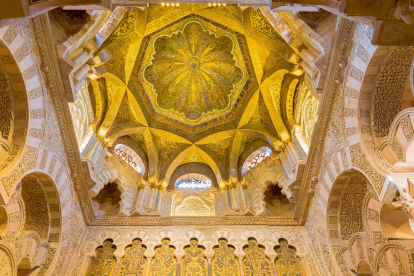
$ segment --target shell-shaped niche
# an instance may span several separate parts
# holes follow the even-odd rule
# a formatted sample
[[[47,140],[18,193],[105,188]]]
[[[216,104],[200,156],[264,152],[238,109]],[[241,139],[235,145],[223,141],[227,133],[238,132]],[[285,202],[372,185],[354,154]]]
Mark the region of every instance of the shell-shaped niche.
[[[183,114],[190,120],[196,120],[206,113],[224,110],[229,107],[230,97],[236,86],[243,78],[243,70],[237,66],[235,56],[233,52],[235,46],[229,36],[218,36],[207,30],[198,22],[193,21],[185,25],[182,30],[172,33],[171,36],[162,35],[154,41],[154,53],[151,60],[151,64],[145,68],[144,75],[146,80],[152,84],[153,90],[157,97],[157,104],[161,109],[174,111]]]

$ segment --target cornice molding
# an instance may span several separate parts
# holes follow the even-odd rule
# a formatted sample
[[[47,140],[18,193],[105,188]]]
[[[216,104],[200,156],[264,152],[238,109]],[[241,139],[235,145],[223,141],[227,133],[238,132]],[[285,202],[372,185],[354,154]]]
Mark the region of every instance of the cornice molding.
[[[308,216],[311,200],[313,195],[312,190],[315,184],[314,177],[318,176],[321,165],[321,159],[324,147],[324,143],[332,114],[333,110],[334,99],[339,93],[342,82],[344,69],[339,65],[345,61],[351,49],[348,45],[351,45],[353,32],[355,24],[350,20],[343,18],[339,18],[339,22],[336,35],[335,35],[332,55],[327,72],[328,72],[318,109],[318,120],[314,127],[306,165],[303,173],[305,177],[302,178],[301,190],[298,201],[299,206],[296,207],[294,219],[302,225],[305,223]]]
[[[258,217],[235,216],[233,217],[184,217],[170,217],[164,218],[148,217],[144,217],[132,217],[124,218],[120,217],[112,218],[96,218],[93,222],[93,226],[132,226],[136,225],[145,226],[168,226],[191,225],[209,226],[228,225],[255,225],[278,226],[299,226],[300,224],[290,218],[280,218]]]
[[[87,179],[91,178],[85,175],[83,168],[86,164],[81,164],[81,159],[76,137],[70,114],[70,112],[65,93],[62,93],[64,87],[58,64],[57,55],[47,14],[45,13],[31,19],[35,28],[32,31],[36,40],[40,56],[40,62],[42,66],[43,75],[48,93],[51,99],[54,111],[58,119],[58,123],[64,146],[67,162],[71,170],[71,177],[81,205],[83,210],[83,213],[86,224],[89,224],[95,218],[92,207],[88,194]]]

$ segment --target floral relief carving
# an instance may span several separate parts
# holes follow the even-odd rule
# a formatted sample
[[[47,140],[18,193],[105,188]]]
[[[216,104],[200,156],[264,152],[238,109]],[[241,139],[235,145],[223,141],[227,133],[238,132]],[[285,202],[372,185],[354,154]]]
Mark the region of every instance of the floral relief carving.
[[[254,276],[258,275],[267,276],[273,276],[272,267],[271,269],[270,261],[265,257],[264,249],[260,248],[256,240],[250,238],[248,247],[244,250],[246,255],[243,260],[243,264],[244,272],[246,276]]]
[[[276,250],[277,255],[277,259],[275,265],[278,275],[286,275],[305,276],[302,265],[296,256],[296,250],[289,248],[287,240],[282,240],[279,242],[279,246]]]
[[[204,256],[204,250],[198,245],[198,241],[196,239],[192,239],[188,248],[183,251],[185,251],[185,255],[182,261],[182,267],[181,276],[208,276],[208,267],[207,260]]]
[[[175,276],[176,270],[176,266],[177,262],[174,256],[175,249],[170,246],[170,242],[167,238],[161,242],[161,246],[155,250],[155,257],[152,262],[150,274],[152,276]]]
[[[388,134],[388,130],[396,115],[401,111],[405,80],[408,78],[414,54],[414,49],[410,47],[400,47],[394,50],[380,70],[376,84],[375,95],[373,101],[373,116],[372,127],[375,136],[380,137],[386,136]]]
[[[115,250],[112,246],[112,241],[108,240],[104,242],[103,247],[96,250],[96,256],[92,256],[92,260],[87,272],[87,276],[108,276],[113,274],[115,268],[116,262],[113,255]]]
[[[213,276],[239,276],[239,267],[238,262],[234,254],[234,248],[229,246],[226,240],[220,238],[218,247],[214,249],[215,255],[212,261],[212,266]]]
[[[140,240],[136,239],[137,240],[133,240],[132,245],[125,250],[125,256],[121,260],[120,266],[118,270],[118,276],[144,276],[146,261],[144,257],[144,253],[146,249],[142,244]]]

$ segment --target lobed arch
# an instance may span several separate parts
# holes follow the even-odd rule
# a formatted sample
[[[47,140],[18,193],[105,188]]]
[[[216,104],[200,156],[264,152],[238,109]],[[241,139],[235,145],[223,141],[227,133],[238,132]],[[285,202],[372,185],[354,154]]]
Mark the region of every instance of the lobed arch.
[[[309,250],[303,242],[303,234],[298,236],[296,232],[294,233],[288,230],[282,232],[278,231],[262,233],[255,230],[252,226],[250,230],[238,232],[229,231],[218,228],[206,230],[194,228],[188,231],[177,230],[172,232],[154,227],[150,227],[143,230],[134,231],[130,229],[126,231],[114,230],[103,230],[89,234],[88,242],[83,245],[83,258],[92,257],[95,253],[95,249],[103,244],[106,240],[111,239],[116,248],[114,255],[117,259],[123,257],[126,253],[125,249],[136,239],[140,239],[146,247],[144,257],[153,257],[155,253],[154,248],[161,243],[162,240],[168,238],[171,245],[175,246],[175,250],[174,255],[178,257],[184,256],[186,246],[190,244],[191,240],[197,239],[199,245],[205,248],[204,257],[214,257],[214,253],[213,248],[217,245],[220,239],[226,239],[228,243],[234,246],[236,255],[243,260],[245,256],[244,247],[249,244],[249,240],[254,239],[261,245],[265,246],[264,254],[270,259],[274,258],[277,254],[274,250],[275,245],[281,245],[278,241],[282,238],[288,242],[289,248],[293,248],[296,253],[295,260],[299,260],[299,256],[301,264],[307,258]],[[304,268],[307,265],[303,264]]]
[[[356,266],[360,260],[366,260],[368,253],[361,252],[359,246],[355,248],[357,239],[359,245],[364,244],[368,249],[369,239],[365,233],[370,232],[364,212],[370,199],[376,196],[372,186],[370,182],[363,172],[356,169],[348,169],[337,176],[333,184],[329,194],[325,221],[327,236],[326,240],[334,254],[338,266],[341,271],[352,269],[357,270]]]
[[[91,198],[93,209],[96,216],[114,216],[118,215],[123,208],[123,198],[124,200],[123,190],[119,180],[110,181],[106,184],[99,191],[95,196]]]
[[[50,243],[56,242],[57,244],[60,240],[60,233],[62,229],[62,212],[59,192],[52,178],[44,173],[35,173],[37,172],[26,175],[16,188],[16,192],[20,194],[26,209],[28,202],[33,201],[34,205],[39,204],[39,201],[32,198],[35,193],[34,189],[42,189],[41,194],[39,191],[39,200],[42,193],[44,195],[42,199],[46,200],[46,206],[48,214],[48,219],[49,229],[45,234],[39,233],[36,219],[33,218],[29,221],[36,224],[26,228],[29,214],[27,210],[25,212],[26,221],[24,231],[34,231],[38,232],[39,236],[42,240],[46,240]],[[37,206],[30,206],[35,210],[31,210],[33,216],[41,215],[37,212]]]
[[[25,175],[19,182],[12,193],[8,203],[1,207],[6,211],[8,219],[2,238],[7,242],[14,245],[21,252],[25,252],[15,258],[16,264],[16,270],[18,275],[25,275],[37,271],[46,271],[57,259],[55,252],[59,250],[62,240],[62,229],[64,225],[60,195],[53,179],[47,174],[40,172],[33,172]],[[48,257],[52,251],[52,258],[47,260]]]

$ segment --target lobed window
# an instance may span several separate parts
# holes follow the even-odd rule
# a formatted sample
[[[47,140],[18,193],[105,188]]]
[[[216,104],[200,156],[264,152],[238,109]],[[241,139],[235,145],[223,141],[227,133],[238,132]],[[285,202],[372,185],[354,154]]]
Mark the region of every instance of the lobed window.
[[[200,174],[192,173],[191,174],[187,174],[182,176],[177,179],[175,186],[180,189],[206,189],[211,187],[211,180],[205,176]]]
[[[260,163],[267,158],[270,157],[272,152],[271,151],[268,147],[262,147],[258,149],[251,154],[249,156],[245,161],[242,168],[242,174],[244,175],[249,171]]]
[[[127,146],[122,144],[119,144],[115,146],[115,148],[114,153],[121,157],[124,161],[132,167],[138,172],[142,175],[145,173],[145,167],[143,162],[139,155],[132,149],[131,148]]]

